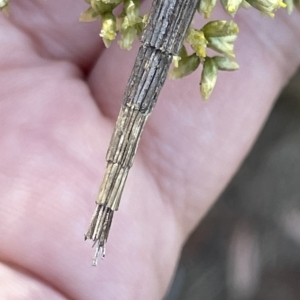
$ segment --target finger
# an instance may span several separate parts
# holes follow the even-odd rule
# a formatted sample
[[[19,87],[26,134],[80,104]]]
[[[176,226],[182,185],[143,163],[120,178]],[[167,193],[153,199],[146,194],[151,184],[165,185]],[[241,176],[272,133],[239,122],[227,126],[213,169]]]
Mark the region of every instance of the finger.
[[[104,48],[103,44],[99,36],[99,32],[100,26],[99,21],[89,23],[79,22],[80,14],[89,6],[81,0],[51,1],[38,1],[40,0],[27,1],[17,0],[10,3],[10,14],[8,18],[1,16],[8,23],[14,26],[28,38],[30,39],[37,53],[42,57],[60,60],[66,60],[78,65],[85,71],[89,69],[98,55]],[[5,28],[0,29],[5,32]]]
[[[144,200],[121,213],[115,228],[112,229],[110,253],[112,258],[99,269],[91,269],[91,258],[93,251],[88,244],[83,244],[83,235],[87,227],[94,203],[86,199],[95,199],[97,187],[100,181],[99,170],[104,170],[104,157],[109,138],[108,122],[101,117],[84,82],[79,77],[79,71],[73,64],[37,57],[31,49],[32,45],[29,39],[14,27],[10,27],[9,36],[5,36],[1,56],[9,58],[9,63],[2,59],[2,71],[4,75],[0,77],[2,83],[0,113],[3,124],[1,128],[1,184],[3,188],[1,192],[0,227],[1,236],[5,243],[1,243],[0,258],[9,266],[18,266],[27,276],[30,283],[36,277],[35,286],[30,287],[28,299],[32,296],[32,290],[45,292],[47,286],[61,294],[72,299],[93,299],[101,297],[105,299],[135,299],[138,292],[138,299],[159,299],[166,288],[175,264],[180,245],[174,222],[162,217],[165,213],[156,189],[151,185],[151,179],[137,169],[138,178],[144,178],[144,184],[125,198]],[[157,219],[170,236],[164,242],[158,233],[160,228],[148,226]],[[157,248],[164,243],[166,244],[158,255]],[[17,60],[13,65],[10,51]],[[147,185],[151,192],[143,195]],[[6,289],[11,294],[11,286],[5,284]],[[14,276],[17,282],[22,281],[19,276]],[[147,269],[147,277],[142,276]]]

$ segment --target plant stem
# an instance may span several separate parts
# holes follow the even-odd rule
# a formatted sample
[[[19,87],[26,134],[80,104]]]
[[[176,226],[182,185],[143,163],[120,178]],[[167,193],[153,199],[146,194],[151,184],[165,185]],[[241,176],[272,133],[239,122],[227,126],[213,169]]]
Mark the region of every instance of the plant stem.
[[[105,246],[108,236],[114,211],[118,210],[120,200],[129,170],[132,165],[141,135],[143,129],[147,119],[155,105],[160,91],[166,79],[173,55],[177,55],[181,47],[187,30],[195,13],[198,0],[154,0],[141,40],[141,45],[130,77],[124,94],[123,103],[115,126],[106,157],[107,165],[104,177],[96,203],[97,206],[85,237],[87,239],[92,239],[97,246],[96,253],[92,264],[96,266],[99,252],[104,259],[105,253]]]

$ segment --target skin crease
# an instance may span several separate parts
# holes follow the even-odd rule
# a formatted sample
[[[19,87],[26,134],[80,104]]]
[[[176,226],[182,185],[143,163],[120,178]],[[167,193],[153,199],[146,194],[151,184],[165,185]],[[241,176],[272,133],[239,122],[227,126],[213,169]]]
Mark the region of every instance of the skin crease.
[[[297,12],[290,16],[280,11],[274,20],[253,10],[239,12],[236,19],[240,27],[240,35],[236,45],[237,56],[241,69],[233,73],[220,74],[216,89],[208,104],[201,101],[198,90],[199,72],[179,81],[167,81],[157,105],[145,129],[137,156],[124,192],[120,209],[115,215],[107,247],[107,257],[95,268],[91,267],[91,259],[94,251],[83,238],[95,206],[94,201],[106,164],[104,158],[125,86],[138,48],[128,52],[121,51],[115,43],[107,52],[98,37],[99,23],[80,24],[77,19],[86,6],[81,0],[24,1],[16,0],[12,2],[10,18],[0,17],[0,73],[0,153],[0,237],[0,299],[18,299],[111,299],[162,299],[171,280],[183,243],[226,186],[251,147],[279,92],[299,65],[300,18]],[[213,17],[225,17],[218,11]]]

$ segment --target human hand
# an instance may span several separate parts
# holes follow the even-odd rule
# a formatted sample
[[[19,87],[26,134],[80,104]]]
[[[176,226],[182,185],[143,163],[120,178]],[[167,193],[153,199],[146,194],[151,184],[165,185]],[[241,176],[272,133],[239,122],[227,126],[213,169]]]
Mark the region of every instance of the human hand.
[[[77,20],[84,7],[83,1],[16,1],[12,2],[10,18],[0,17],[1,48],[0,135],[0,204],[0,259],[0,299],[161,299],[171,279],[182,246],[188,235],[202,218],[231,178],[252,144],[280,90],[299,65],[300,55],[297,47],[300,39],[300,21],[297,12],[290,17],[280,11],[274,21],[252,10],[239,12],[236,18],[241,30],[236,49],[241,70],[231,74],[221,74],[215,91],[209,103],[201,102],[197,86],[200,75],[195,74],[179,81],[168,81],[160,96],[156,107],[146,126],[134,165],[130,173],[119,211],[115,214],[107,246],[107,257],[95,268],[90,267],[93,250],[82,240],[95,205],[94,201],[106,164],[104,157],[121,102],[122,94],[133,64],[135,52],[122,52],[115,44],[107,51],[98,37],[98,24],[80,24]]]

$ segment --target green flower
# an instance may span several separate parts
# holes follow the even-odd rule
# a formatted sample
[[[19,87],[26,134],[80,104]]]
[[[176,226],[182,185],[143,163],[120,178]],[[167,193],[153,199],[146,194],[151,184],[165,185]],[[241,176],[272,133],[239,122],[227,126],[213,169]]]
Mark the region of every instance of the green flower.
[[[204,99],[204,100],[208,100],[215,86],[217,80],[217,76],[218,68],[216,62],[211,58],[206,56],[203,66],[202,74],[201,75],[200,90],[201,94]]]
[[[286,6],[286,4],[281,0],[246,0],[250,5],[263,13],[269,15],[270,17],[274,17],[275,16],[274,12],[279,8],[285,8]]]
[[[234,50],[234,46],[233,42],[236,40],[239,29],[236,23],[232,21],[223,21],[213,21],[208,23],[202,28],[205,38],[207,42],[207,47],[208,47],[216,51],[235,58]]]
[[[120,32],[120,39],[119,44],[121,48],[129,50],[132,46],[132,44],[136,36],[140,35],[144,26],[146,20],[146,16],[143,17],[139,15],[140,0],[85,0],[90,6],[86,11],[81,14],[80,21],[92,21],[98,18],[101,18],[102,24],[100,34],[106,46],[109,47],[111,43],[116,37],[117,33]],[[118,17],[114,9],[121,4],[123,4],[123,9],[120,15]]]
[[[177,66],[176,68],[176,66],[171,70],[170,74],[170,78],[173,79],[177,79],[181,78],[190,74],[197,69],[200,63],[200,59],[194,52],[194,54],[182,58],[178,61]]]
[[[239,31],[238,25],[232,21],[218,20],[216,21],[212,21],[206,24],[202,29],[203,32],[206,38],[213,37],[222,37],[226,36],[237,35]]]
[[[141,34],[143,27],[143,19],[139,14],[139,1],[137,0],[127,0],[125,3],[123,11],[119,19],[121,25],[120,26],[121,40],[118,42],[121,48],[125,49],[130,50],[134,41],[135,37]]]
[[[111,12],[112,14],[112,10],[121,2],[121,0],[116,3],[106,3],[101,0],[92,0],[90,1],[89,1],[92,8],[96,12],[100,15],[102,15],[106,13]]]
[[[82,13],[79,20],[82,21],[87,22],[94,21],[94,20],[103,16],[107,13],[112,13],[113,9],[119,4],[107,4],[102,1],[92,0],[91,1],[87,1],[90,5],[90,6],[87,10]]]
[[[125,0],[124,11],[126,16],[125,17],[127,24],[126,26],[132,26],[142,22],[142,18],[140,17],[139,12],[140,4],[138,0],[127,0],[126,2]]]
[[[237,70],[239,69],[239,65],[234,61],[231,59],[227,57],[221,56],[215,56],[211,59],[213,59],[217,66],[218,70],[227,71],[232,71]]]
[[[137,26],[130,26],[126,28],[121,28],[120,34],[121,32],[121,38],[118,42],[119,46],[123,49],[130,50],[132,47],[133,42],[137,35],[139,35],[140,32],[141,31],[137,29]]]
[[[227,36],[218,38],[216,37],[209,38],[207,39],[208,43],[208,47],[220,53],[233,57],[235,57],[234,50],[234,42],[237,38],[238,37],[233,35],[231,36]]]
[[[232,16],[234,16],[241,5],[243,1],[244,0],[221,0],[221,3],[225,11]]]
[[[203,13],[205,18],[209,18],[216,4],[217,0],[202,0],[201,2],[200,0],[198,7],[198,11],[199,13]]]

